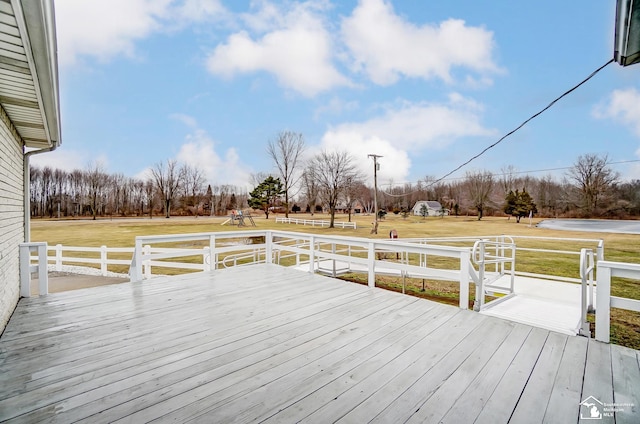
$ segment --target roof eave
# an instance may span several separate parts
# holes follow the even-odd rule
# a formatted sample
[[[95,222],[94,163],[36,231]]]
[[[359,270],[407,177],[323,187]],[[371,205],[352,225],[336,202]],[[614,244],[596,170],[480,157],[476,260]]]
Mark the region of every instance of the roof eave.
[[[47,138],[47,146],[43,145],[42,140],[35,140],[23,139],[28,147],[41,148],[51,147],[55,148],[61,144],[59,92],[56,33],[55,28],[55,17],[53,0],[11,0],[28,58],[32,73]]]
[[[614,60],[622,66],[628,66],[633,64],[640,63],[640,0],[617,0],[615,30],[614,55]]]

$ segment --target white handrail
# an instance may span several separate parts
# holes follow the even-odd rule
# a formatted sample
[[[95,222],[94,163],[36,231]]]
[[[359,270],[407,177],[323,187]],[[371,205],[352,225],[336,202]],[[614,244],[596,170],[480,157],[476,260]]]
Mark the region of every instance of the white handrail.
[[[617,277],[628,278],[636,280],[640,280],[640,264],[636,264],[606,261],[597,261],[597,281],[596,294],[597,298],[596,319],[596,340],[609,343],[610,339],[610,310],[612,307],[640,312],[640,300],[626,298],[615,296],[611,296],[611,277]]]
[[[594,253],[592,249],[582,248],[580,254],[580,267],[581,289],[581,325],[580,334],[591,338],[590,325],[587,319],[587,315],[589,312],[593,312],[593,278],[595,267]]]
[[[507,236],[508,237],[502,237],[497,241],[492,241],[485,239],[477,240],[474,244],[471,253],[471,259],[473,263],[478,266],[478,273],[472,272],[471,277],[476,284],[476,301],[474,305],[474,310],[478,311],[482,310],[485,304],[485,293],[488,288],[496,288],[490,284],[506,274],[506,265],[509,264],[510,277],[509,294],[514,293],[515,261],[515,257],[516,247],[511,238]],[[486,277],[486,264],[495,264],[495,276],[489,281]],[[487,248],[495,253],[487,253]],[[504,241],[509,238],[510,242]]]

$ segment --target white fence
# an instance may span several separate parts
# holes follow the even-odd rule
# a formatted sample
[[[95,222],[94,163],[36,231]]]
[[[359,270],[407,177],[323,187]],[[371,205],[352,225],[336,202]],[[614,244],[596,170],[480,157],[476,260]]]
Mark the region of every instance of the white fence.
[[[276,219],[276,223],[284,223],[301,225],[317,227],[329,227],[331,221],[323,220],[299,219],[295,218],[277,217]],[[348,228],[357,229],[356,222],[342,222],[334,221],[334,227],[339,228]]]
[[[596,292],[597,300],[596,323],[596,340],[606,342],[610,342],[610,308],[618,308],[633,311],[640,312],[640,300],[611,296],[611,277],[619,277],[640,280],[640,264],[633,264],[617,262],[603,261],[598,261],[597,266],[597,285]]]

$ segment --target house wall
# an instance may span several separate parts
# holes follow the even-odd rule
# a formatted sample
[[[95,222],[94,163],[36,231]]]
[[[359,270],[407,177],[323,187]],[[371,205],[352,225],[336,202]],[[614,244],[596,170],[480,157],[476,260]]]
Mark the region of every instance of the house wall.
[[[23,176],[23,151],[21,145],[13,135],[7,124],[7,119],[2,110],[0,110],[0,334],[2,333],[19,299],[19,243],[24,242],[24,211]]]

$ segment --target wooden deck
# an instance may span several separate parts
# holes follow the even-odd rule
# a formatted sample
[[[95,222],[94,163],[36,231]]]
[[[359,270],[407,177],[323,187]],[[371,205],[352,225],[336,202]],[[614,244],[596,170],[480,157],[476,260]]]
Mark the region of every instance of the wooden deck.
[[[619,404],[616,423],[640,423],[640,372],[638,351],[536,328],[404,295],[353,284],[274,265],[254,266],[80,290],[21,300],[0,341],[0,421],[25,422],[111,422],[186,421],[213,423],[234,422],[386,423],[405,422],[490,423],[577,422],[584,409],[579,403],[591,396],[602,403]],[[612,417],[604,417],[603,422],[614,422]]]

